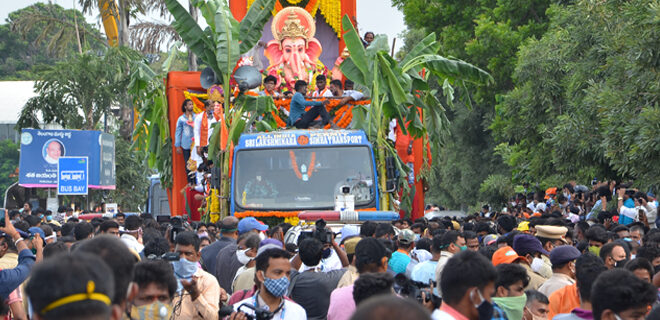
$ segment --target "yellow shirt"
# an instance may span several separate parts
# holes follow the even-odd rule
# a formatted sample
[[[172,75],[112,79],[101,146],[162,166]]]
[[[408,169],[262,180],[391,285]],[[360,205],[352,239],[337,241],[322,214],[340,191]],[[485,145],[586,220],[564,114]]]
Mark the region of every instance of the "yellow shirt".
[[[191,301],[190,295],[184,290],[179,294],[176,295],[173,302],[174,310],[172,319],[217,319],[218,315],[220,298],[220,286],[215,277],[202,269],[198,269],[194,276],[198,277],[197,283],[200,293],[199,297],[195,301]]]

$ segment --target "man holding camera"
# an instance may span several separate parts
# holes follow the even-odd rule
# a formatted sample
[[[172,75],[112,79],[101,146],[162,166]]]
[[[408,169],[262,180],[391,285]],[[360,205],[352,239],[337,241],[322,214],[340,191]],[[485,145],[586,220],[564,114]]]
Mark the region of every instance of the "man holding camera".
[[[299,242],[299,252],[292,262],[294,269],[291,275],[291,284],[289,287],[290,297],[304,308],[309,319],[326,319],[331,294],[346,270],[342,269],[323,272],[321,269],[321,260],[324,254],[323,252],[326,245],[319,240],[319,234],[315,232],[316,236],[312,237],[308,237]],[[334,240],[334,234],[325,228],[325,235],[329,234],[331,238],[330,244],[340,257],[343,267],[348,266],[348,260],[345,253],[338,247]],[[302,272],[295,271],[299,267],[301,262],[305,264],[306,271]],[[317,222],[317,230],[319,230],[319,225]]]
[[[268,248],[258,253],[256,260],[256,270],[255,277],[259,287],[254,296],[245,299],[233,305],[235,311],[231,315],[229,319],[233,320],[256,319],[268,319],[299,320],[307,319],[307,315],[304,308],[292,301],[285,298],[284,296],[290,284],[289,279],[291,271],[291,265],[288,259],[289,255],[286,251],[278,248]]]

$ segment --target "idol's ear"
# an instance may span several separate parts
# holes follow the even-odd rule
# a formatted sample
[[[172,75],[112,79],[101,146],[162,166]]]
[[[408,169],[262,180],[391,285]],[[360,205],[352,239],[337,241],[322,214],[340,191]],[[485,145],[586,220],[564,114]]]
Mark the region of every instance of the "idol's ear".
[[[269,41],[264,50],[264,54],[268,58],[270,66],[281,63],[281,61],[283,53],[280,44],[277,40],[273,40]]]
[[[319,58],[322,52],[322,47],[318,40],[314,38],[311,38],[307,43],[307,47],[306,52],[309,57],[312,61],[314,61]]]

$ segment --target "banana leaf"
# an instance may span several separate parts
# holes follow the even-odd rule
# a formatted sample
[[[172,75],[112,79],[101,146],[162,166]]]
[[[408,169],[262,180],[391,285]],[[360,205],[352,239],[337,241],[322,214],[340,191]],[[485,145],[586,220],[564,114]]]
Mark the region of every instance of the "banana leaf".
[[[257,0],[253,2],[245,16],[239,24],[239,32],[241,36],[240,51],[241,54],[245,53],[254,47],[261,38],[264,26],[272,15],[271,11],[273,10],[276,0]]]
[[[217,11],[217,8],[221,5],[223,0],[192,0],[195,7],[199,8],[202,15],[210,28],[214,30],[215,28],[215,15]]]
[[[371,73],[368,67],[370,65],[366,55],[365,49],[359,36],[348,16],[349,15],[345,15],[342,20],[343,30],[347,30],[344,34],[344,41],[350,53],[350,58],[354,63],[355,66],[359,69],[362,74],[361,79],[365,79],[366,83],[362,84],[368,85]],[[356,82],[356,80],[350,79]]]
[[[436,36],[435,33],[431,33],[419,42],[407,53],[405,57],[401,60],[400,65],[404,66],[409,63],[412,59],[422,55],[438,54],[437,53],[439,49],[439,44],[436,40]]]
[[[238,28],[239,27],[238,23],[234,18],[226,4],[222,3],[217,9],[215,16],[215,33],[214,35],[216,47],[215,56],[217,62],[217,66],[220,72],[217,76],[222,76],[225,83],[229,80],[229,76],[233,70],[240,56],[238,43],[240,38]]]
[[[204,32],[190,15],[186,9],[176,0],[165,0],[165,3],[168,9],[175,19],[172,24],[175,29],[189,48],[208,65],[214,68],[217,64],[213,50],[214,46],[211,40],[206,37]]]

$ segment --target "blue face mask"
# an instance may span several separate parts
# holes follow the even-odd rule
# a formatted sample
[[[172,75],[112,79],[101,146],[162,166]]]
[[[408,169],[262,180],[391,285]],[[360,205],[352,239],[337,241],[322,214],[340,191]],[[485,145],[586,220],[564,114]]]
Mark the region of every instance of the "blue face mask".
[[[323,259],[326,259],[330,257],[332,253],[332,249],[330,248],[328,248],[323,250]]]
[[[264,276],[264,285],[267,291],[276,297],[282,297],[286,292],[289,286],[289,281],[288,277],[284,276],[278,279],[272,279]]]
[[[50,215],[46,217],[47,222],[48,221],[52,221],[52,216]]]
[[[183,279],[190,280],[196,271],[197,271],[198,267],[196,262],[191,262],[184,258],[181,258],[177,261],[171,262],[172,264],[175,275],[178,279]]]

